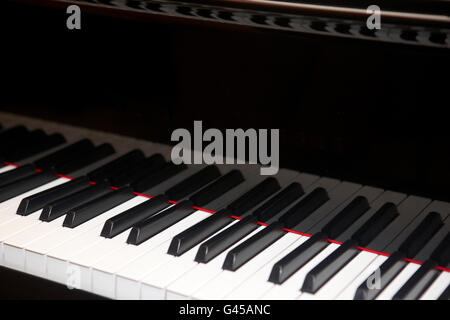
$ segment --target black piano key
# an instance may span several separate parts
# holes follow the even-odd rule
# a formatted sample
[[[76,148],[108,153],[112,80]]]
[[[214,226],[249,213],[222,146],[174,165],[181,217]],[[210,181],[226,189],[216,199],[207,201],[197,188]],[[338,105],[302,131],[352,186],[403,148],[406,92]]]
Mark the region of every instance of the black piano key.
[[[260,221],[265,222],[273,217],[282,210],[300,198],[304,193],[302,186],[298,183],[294,182],[279,192],[268,201],[261,206],[256,209],[252,214],[257,217]]]
[[[329,200],[327,191],[323,188],[320,187],[315,189],[307,195],[280,217],[279,221],[283,223],[285,228],[291,229],[296,227],[300,223],[309,216],[317,209]]]
[[[6,172],[0,174],[0,187],[13,182],[24,178],[36,173],[36,167],[32,164],[27,164]]]
[[[301,291],[310,293],[314,294],[330,279],[360,252],[357,248],[358,243],[354,240],[348,240],[342,244],[339,248],[334,251],[322,261],[307,274],[304,281]]]
[[[450,284],[438,298],[438,300],[450,300]]]
[[[443,225],[440,214],[431,211],[425,218],[411,233],[400,246],[398,251],[394,253],[380,266],[381,287],[377,289],[366,287],[367,280],[360,285],[355,294],[355,299],[362,300],[371,300],[376,298],[380,292],[384,290],[390,283],[401,271],[407,264],[404,258],[408,258],[413,259],[416,255],[428,242],[439,228]]]
[[[0,187],[0,202],[2,202],[26,192],[48,183],[52,181],[57,179],[57,176],[52,172],[44,172],[42,173],[36,173],[34,174],[14,182]]]
[[[376,298],[391,282],[404,268],[408,263],[404,260],[405,254],[401,252],[397,251],[390,256],[380,267],[379,273],[380,275],[380,288],[369,288],[367,285],[367,279],[357,288],[354,299],[357,300],[372,300]]]
[[[366,198],[362,196],[358,196],[353,200],[341,211],[331,220],[322,228],[322,232],[327,235],[327,237],[331,239],[335,239],[341,234],[357,220],[366,212],[371,208]]]
[[[94,170],[87,174],[87,175],[91,181],[100,182],[108,181],[112,176],[116,176],[126,171],[130,168],[143,161],[144,161],[145,157],[141,150],[135,149],[104,165]]]
[[[132,183],[132,187],[136,192],[145,194],[149,190],[161,183],[176,175],[186,169],[188,167],[184,164],[176,165],[170,162],[166,165],[160,169],[143,177]]]
[[[63,174],[69,174],[82,168],[94,163],[111,155],[115,153],[114,148],[109,144],[102,144],[91,151],[85,154],[80,154],[75,157],[70,161],[56,166],[55,169],[58,173]]]
[[[140,178],[147,175],[155,172],[163,168],[167,163],[164,158],[161,154],[156,154],[137,163],[132,167],[129,168],[124,172],[115,176],[110,179],[112,185],[119,188],[123,187],[128,186]]]
[[[247,212],[266,200],[271,196],[281,189],[277,179],[270,177],[265,179],[256,186],[242,196],[231,203],[227,208],[236,215],[242,217],[246,216]]]
[[[36,211],[42,209],[46,205],[69,195],[77,192],[90,186],[89,180],[84,176],[62,184],[52,188],[38,193],[25,198],[21,201],[17,211],[17,214],[25,216]]]
[[[179,256],[195,246],[216,232],[220,230],[235,220],[231,218],[232,212],[228,209],[223,209],[198,223],[193,226],[174,236],[171,242],[167,253],[175,256]]]
[[[420,297],[428,288],[440,274],[439,270],[435,269],[438,265],[434,260],[428,260],[415,272],[393,297],[393,300],[415,300],[420,298]]]
[[[39,140],[30,142],[26,147],[19,149],[11,154],[9,158],[11,162],[17,162],[31,157],[37,154],[44,152],[61,145],[66,142],[65,138],[59,134],[51,134],[53,135],[46,136]]]
[[[407,258],[413,259],[416,255],[435,234],[443,225],[442,219],[440,214],[435,212],[430,212],[425,218],[399,247],[399,251],[403,252]]]
[[[358,252],[357,246],[366,246],[377,236],[399,215],[396,206],[391,203],[386,203],[364,224],[352,235],[351,239],[343,243],[338,249],[333,252],[308,273],[303,284],[302,291],[314,293],[318,290],[343,267],[355,257]]]
[[[130,232],[127,243],[131,244],[138,245],[164,230],[174,224],[196,211],[193,207],[193,203],[189,200],[185,200],[153,217],[151,217],[134,225]]]
[[[430,257],[412,276],[393,297],[394,300],[414,300],[419,298],[428,288],[439,275],[440,271],[436,269],[437,266],[450,267],[450,232],[446,236],[433,251]]]
[[[201,244],[194,260],[201,263],[206,263],[221,253],[235,243],[259,227],[257,223],[257,218],[252,215],[243,219],[232,226],[221,232],[205,242]]]
[[[181,200],[189,195],[205,186],[215,180],[221,176],[219,169],[216,166],[212,165],[208,166],[177,184],[166,191],[165,193],[171,200],[176,201]]]
[[[194,204],[195,206],[202,207],[207,204],[211,202],[215,199],[221,196],[225,193],[238,185],[244,181],[244,178],[242,174],[239,170],[232,170],[209,185],[199,191],[190,197],[190,199]]]
[[[284,257],[275,263],[271,271],[268,281],[278,284],[281,284],[289,278],[293,274],[307,263],[320,252],[329,245],[326,234],[319,232],[314,235]]]
[[[240,217],[244,217],[246,212],[256,206],[262,201],[275,192],[280,189],[279,185],[276,179],[272,178],[267,178],[230,204],[227,208],[220,211],[179,234],[173,238],[169,249],[168,253],[177,256],[182,254],[197,245],[208,237],[217,232],[235,220],[231,218],[233,212],[239,212]]]
[[[450,264],[450,233],[447,233],[446,237],[443,239],[432,253],[430,257],[432,260],[436,261],[438,265],[445,267],[449,267],[446,265]]]
[[[83,139],[70,145],[62,149],[48,155],[35,161],[34,163],[36,167],[43,170],[50,169],[54,168],[56,165],[71,161],[74,158],[82,154],[86,154],[94,149],[93,143],[87,139]]]
[[[393,203],[386,203],[364,224],[352,235],[352,239],[356,241],[359,246],[365,246],[369,244],[373,239],[381,233],[383,229],[387,227],[399,214],[396,207]]]
[[[159,195],[138,205],[123,212],[109,219],[105,222],[100,235],[106,238],[112,238],[121,233],[132,226],[140,221],[144,220],[156,214],[162,210],[170,206],[169,199],[166,195]]]
[[[100,197],[82,205],[72,209],[68,212],[63,223],[64,227],[72,228],[76,227],[105,212],[127,201],[135,196],[131,187],[127,187],[116,191],[112,191]]]
[[[93,200],[106,194],[111,191],[108,184],[104,183],[100,183],[74,193],[67,196],[51,202],[46,204],[43,209],[39,218],[40,220],[48,222],[52,221],[55,219],[64,215],[71,209],[79,206]]]
[[[284,224],[280,222],[274,222],[267,227],[262,230],[240,244],[236,247],[229,251],[224,261],[222,268],[225,270],[235,271],[243,265],[268,247],[287,233],[283,229]]]

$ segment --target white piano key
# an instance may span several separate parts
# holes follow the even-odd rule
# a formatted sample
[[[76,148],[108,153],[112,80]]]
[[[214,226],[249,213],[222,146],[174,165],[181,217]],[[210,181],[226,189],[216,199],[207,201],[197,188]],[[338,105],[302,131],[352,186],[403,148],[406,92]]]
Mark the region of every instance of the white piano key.
[[[356,292],[357,288],[383,264],[389,257],[378,254],[374,261],[371,262],[367,267],[338,295],[336,299],[341,300],[353,300]]]
[[[33,251],[29,246],[36,242],[33,240],[30,242],[26,243],[24,250],[24,254],[25,266],[24,270],[26,273],[41,277],[45,277],[46,273],[46,257],[43,252],[39,252]],[[64,220],[64,215],[46,224],[44,229],[48,231],[46,234],[54,234],[56,229],[63,229],[62,224]],[[41,237],[37,237],[36,241],[41,241],[45,236]],[[40,231],[44,234],[44,230]],[[41,226],[36,226],[37,228]]]
[[[222,299],[244,281],[268,263],[270,263],[281,251],[301,237],[300,235],[293,233],[288,233],[282,237],[235,271],[224,270],[215,278],[210,282],[204,286],[198,291],[193,296],[198,299]],[[262,230],[262,227],[258,229]]]
[[[247,279],[239,286],[225,297],[226,299],[245,300],[255,300],[260,298],[269,290],[274,286],[274,283],[268,281],[272,268],[274,263],[279,260],[290,252],[295,248],[310,238],[306,236],[302,236],[289,246],[274,258],[272,262],[267,264],[253,275]]]
[[[182,255],[177,257],[164,253],[162,254],[170,256],[165,263],[158,268],[154,270],[142,280],[142,287],[150,286],[155,288],[150,292],[159,293],[151,297],[141,296],[144,299],[164,299],[166,296],[166,287],[199,264],[194,259],[197,252],[201,244],[200,243],[189,250]],[[210,238],[237,223],[238,221],[236,220],[213,235],[207,238]]]
[[[191,297],[195,291],[199,290],[203,286],[222,272],[222,266],[228,251],[240,244],[261,230],[257,229],[247,235],[223,252],[207,263],[198,263],[194,268],[172,283],[166,288],[166,296],[167,300],[183,298],[186,299]]]
[[[301,294],[300,289],[308,272],[312,270],[316,266],[330,254],[340,246],[335,243],[331,243],[299,270],[295,273],[281,285],[274,285],[267,293],[263,295],[262,299],[275,300],[294,299]]]
[[[48,223],[46,223],[49,230],[45,235],[37,239],[33,239],[25,245],[26,272],[40,276],[46,273],[46,254],[51,250],[69,241],[79,235],[94,228],[101,228],[105,220],[114,215],[114,212],[105,212],[105,213],[94,218],[75,228],[69,228],[61,227],[65,216],[63,216]],[[128,205],[136,205],[148,200],[148,198],[142,197],[136,197],[128,201]],[[43,231],[40,232],[42,235]]]
[[[7,223],[0,225],[0,241],[10,237],[35,225],[41,223],[39,216],[42,210],[39,210],[27,216],[23,216],[17,215],[17,219],[14,219]]]
[[[182,231],[210,216],[210,214],[202,211],[197,211],[162,232],[143,243],[142,245],[148,242],[154,242],[155,246],[149,251],[129,263],[116,273],[117,288],[116,293],[117,298],[122,299],[139,299],[140,293],[140,286],[139,281],[154,270],[171,258],[167,253],[172,237]],[[114,279],[111,275],[111,283],[113,284]],[[98,270],[94,270],[97,272],[103,272]]]
[[[437,300],[439,297],[450,284],[450,272],[444,271],[441,272],[441,273],[424,293],[420,298],[420,300]]]
[[[26,268],[25,263],[27,254],[25,249],[34,242],[42,240],[50,234],[51,234],[57,230],[64,230],[66,234],[72,232],[68,230],[76,230],[78,227],[74,229],[66,228],[62,227],[62,222],[64,217],[61,217],[49,223],[45,222],[41,222],[3,241],[4,257],[4,261],[5,265],[15,268],[16,267],[20,268],[20,270],[28,270],[32,271],[31,268]],[[42,271],[43,267],[42,265],[34,267],[36,269]],[[52,242],[53,247],[59,243]],[[38,257],[34,257],[35,263]],[[45,259],[40,260],[45,263]],[[40,252],[32,251],[39,254]],[[16,258],[20,256],[20,260]]]
[[[7,165],[4,167],[0,168],[0,174],[5,172],[18,168],[15,166],[11,165]]]
[[[99,223],[87,230],[82,226],[90,222],[87,222],[71,230],[77,230],[78,228],[82,228],[84,232],[79,233],[74,237],[47,252],[47,276],[50,280],[65,283],[66,279],[65,273],[68,266],[66,262],[72,260],[70,259],[80,253],[104,239],[105,238],[99,236],[104,223]],[[98,216],[102,222],[111,217],[145,201],[143,197],[135,197]]]
[[[376,300],[391,300],[392,298],[416,271],[420,268],[421,264],[412,263],[408,263],[405,267],[391,282],[377,297]]]
[[[174,235],[185,229],[185,224],[190,222],[187,220],[169,227],[167,230],[156,235],[138,246],[125,244],[113,252],[93,264],[93,289],[95,293],[110,296],[114,296],[115,287],[114,284],[115,273],[130,264],[134,264],[135,260],[159,246],[163,244],[165,246],[158,249],[165,254],[171,239]],[[209,216],[209,213],[204,212],[200,212],[201,216]],[[162,263],[167,257],[162,257],[164,258],[158,262]]]
[[[71,257],[69,263],[69,267],[73,266],[81,270],[81,271],[85,276],[82,285],[79,289],[87,291],[92,291],[91,276],[91,265],[101,258],[105,255],[116,250],[126,243],[127,235],[125,232],[111,239],[107,239],[102,237],[97,233],[96,237],[92,237],[93,245],[75,255]]]
[[[3,241],[4,265],[18,270],[25,271],[25,255],[24,248],[27,243],[34,240],[38,239],[53,229],[53,226],[45,223],[39,223],[15,235]]]

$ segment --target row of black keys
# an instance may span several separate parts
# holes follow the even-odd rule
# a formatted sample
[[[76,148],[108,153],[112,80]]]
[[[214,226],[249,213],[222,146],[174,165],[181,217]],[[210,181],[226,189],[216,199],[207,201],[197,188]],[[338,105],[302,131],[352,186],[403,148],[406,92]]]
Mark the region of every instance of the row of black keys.
[[[224,209],[198,224],[174,237],[169,249],[170,254],[179,255],[185,252],[231,222],[230,214],[237,211],[244,219],[235,225],[202,244],[196,256],[196,261],[206,263],[258,227],[255,221],[272,222],[268,227],[229,252],[224,264],[224,269],[235,270],[284,235],[283,227],[292,229],[328,200],[327,191],[318,187],[275,221],[270,221],[277,213],[303,196],[304,192],[300,184],[294,182],[279,193],[280,186],[275,178],[268,178]],[[89,173],[70,182],[24,199],[18,208],[18,214],[26,215],[43,208],[40,220],[51,221],[65,214],[64,226],[73,228],[133,197],[133,191],[143,192],[142,188],[135,188],[145,183],[147,189],[162,182],[186,168],[165,163],[161,154],[146,159],[140,150],[135,150]],[[233,171],[222,177],[216,167],[210,166],[179,183],[163,194],[110,219],[104,225],[102,236],[111,238],[131,227],[128,243],[139,244],[195,211],[194,206],[204,206],[244,181],[239,171]],[[9,191],[7,196],[16,195],[55,179],[54,172],[61,168],[71,168],[75,170],[111,154],[102,146],[95,148],[89,140],[83,140],[32,163],[33,173],[28,176],[22,176],[25,166],[0,175],[0,181],[9,181],[2,184]],[[365,197],[357,197],[337,216],[324,227],[321,233],[317,234],[276,264],[269,280],[281,284],[327,245],[326,239],[338,236],[370,208]],[[308,275],[302,290],[314,293],[358,252],[354,248],[368,243],[398,215],[394,204],[386,204],[371,219],[334,253]],[[430,214],[415,232],[415,236],[411,235],[402,247],[401,252],[393,255],[387,262],[413,256],[442,224],[439,214]],[[446,265],[447,261],[441,252],[449,246],[443,244],[441,250],[431,256],[435,264]],[[186,200],[157,215],[162,210],[171,206],[170,200],[180,200],[204,187]],[[249,211],[277,192],[275,196],[248,215]],[[113,192],[109,187],[113,182],[122,189]],[[34,172],[37,167],[45,169],[44,174],[38,174]],[[98,185],[92,186],[90,180],[98,181]],[[85,153],[80,155],[84,148]]]

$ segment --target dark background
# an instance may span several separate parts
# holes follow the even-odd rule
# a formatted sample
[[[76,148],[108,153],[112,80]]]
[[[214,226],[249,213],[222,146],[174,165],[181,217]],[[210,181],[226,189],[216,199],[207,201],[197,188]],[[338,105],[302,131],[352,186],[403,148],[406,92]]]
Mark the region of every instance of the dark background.
[[[242,29],[220,25],[201,25],[169,21],[144,21],[82,12],[82,30],[66,30],[66,10],[35,7],[2,1],[0,6],[1,64],[0,108],[7,111],[133,136],[170,144],[171,131],[179,127],[192,128],[194,120],[203,120],[203,128],[280,128],[281,166],[446,200],[450,200],[450,151],[447,109],[449,105],[449,50],[349,39],[287,34],[264,30]]]

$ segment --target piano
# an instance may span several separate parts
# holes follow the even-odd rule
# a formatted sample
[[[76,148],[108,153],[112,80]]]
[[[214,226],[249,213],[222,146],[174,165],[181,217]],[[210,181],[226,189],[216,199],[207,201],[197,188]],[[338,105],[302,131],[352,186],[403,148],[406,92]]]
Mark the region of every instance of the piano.
[[[2,30],[14,30],[4,35],[2,73],[5,80],[0,101],[0,273],[2,298],[197,300],[448,300],[450,296],[450,147],[447,121],[450,21],[447,1],[380,1],[381,29],[367,29],[366,1],[151,0],[147,1],[2,1],[1,6]],[[280,132],[280,170],[273,176],[261,176],[259,164],[173,164],[171,134],[177,127],[192,130],[193,120],[202,120],[205,128],[277,128]],[[67,6],[74,4],[81,8],[81,30],[66,29]]]

